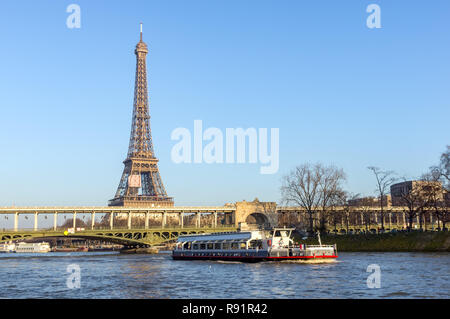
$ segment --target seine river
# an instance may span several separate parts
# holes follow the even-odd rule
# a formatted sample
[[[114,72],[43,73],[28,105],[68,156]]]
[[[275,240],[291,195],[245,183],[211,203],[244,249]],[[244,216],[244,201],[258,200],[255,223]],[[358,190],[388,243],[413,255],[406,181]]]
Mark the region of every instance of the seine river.
[[[0,254],[0,298],[7,298],[450,298],[450,253],[341,253],[337,262],[326,264],[260,263],[252,264],[212,261],[173,261],[169,254],[145,255],[130,255],[111,253],[49,253],[45,254]],[[379,278],[380,288],[368,288],[367,278],[376,273],[367,271],[368,265],[379,265]],[[75,273],[71,273],[70,269],[75,269]]]

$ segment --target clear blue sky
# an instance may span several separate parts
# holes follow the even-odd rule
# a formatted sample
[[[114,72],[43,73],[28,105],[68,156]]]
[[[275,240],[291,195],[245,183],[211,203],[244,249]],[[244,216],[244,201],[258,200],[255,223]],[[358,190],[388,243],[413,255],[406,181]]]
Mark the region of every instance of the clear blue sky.
[[[450,139],[450,5],[450,1],[318,1],[80,1],[49,1],[2,1],[0,7],[0,205],[105,205],[114,195],[122,172],[128,146],[133,98],[135,63],[134,48],[139,38],[139,22],[144,22],[144,39],[149,46],[148,67],[152,133],[163,182],[177,205],[213,205],[242,200],[280,200],[280,178],[298,164],[317,161],[342,167],[349,177],[345,187],[350,191],[370,195],[375,190],[374,179],[366,167],[372,165],[396,171],[399,176],[417,177],[438,161]],[[259,174],[260,164],[176,164],[171,162],[170,151],[175,142],[170,139],[171,131],[178,127],[192,128],[194,119],[202,119],[204,127],[233,128],[280,128],[280,169],[276,175]],[[382,29],[368,29],[366,8],[371,2],[381,6]],[[81,29],[68,29],[66,8],[71,2],[81,6]]]

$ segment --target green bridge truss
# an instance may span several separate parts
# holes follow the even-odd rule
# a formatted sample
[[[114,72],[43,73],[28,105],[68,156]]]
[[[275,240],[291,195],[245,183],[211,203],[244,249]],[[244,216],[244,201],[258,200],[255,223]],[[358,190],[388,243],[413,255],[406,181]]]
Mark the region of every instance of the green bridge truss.
[[[215,232],[225,232],[236,231],[237,227],[223,227],[217,228],[204,227],[200,228],[170,228],[148,229],[136,229],[90,230],[86,230],[68,234],[66,230],[39,230],[35,231],[31,230],[27,231],[0,231],[0,243],[12,241],[19,241],[37,239],[53,238],[57,237],[76,238],[90,239],[97,240],[101,240],[133,247],[146,247],[158,245],[174,241],[181,235],[192,234],[210,233]]]
[[[120,244],[130,247],[147,247],[159,245],[174,241],[181,235],[220,232],[227,232],[236,231],[238,228],[231,226],[216,227],[218,228],[211,227],[171,228],[127,229],[118,229],[90,230],[78,231],[75,233],[67,233],[67,229],[53,230],[20,230],[16,231],[10,230],[0,230],[0,243],[42,239],[60,237],[99,240]],[[330,227],[327,232],[332,233],[344,234],[347,233],[347,229],[339,225],[335,229]],[[366,230],[364,226],[350,226],[348,230],[353,233],[358,233]],[[386,231],[398,230],[402,227],[395,225],[391,225],[391,227],[386,227]],[[374,232],[378,229],[372,224],[368,231]],[[431,226],[428,227],[431,231]]]

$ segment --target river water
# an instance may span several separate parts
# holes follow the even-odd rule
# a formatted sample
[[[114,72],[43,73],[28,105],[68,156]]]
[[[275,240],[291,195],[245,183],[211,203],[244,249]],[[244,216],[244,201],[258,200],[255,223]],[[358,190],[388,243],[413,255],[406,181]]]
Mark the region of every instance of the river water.
[[[58,253],[36,254],[0,254],[0,298],[450,298],[450,253],[341,253],[337,261],[333,263],[323,264],[274,263],[270,262],[252,264],[214,261],[173,261],[169,254],[145,255],[129,255],[109,253]],[[368,265],[379,265],[380,288],[368,288],[367,277],[376,275],[373,266],[367,271]],[[77,269],[71,274],[71,269]]]

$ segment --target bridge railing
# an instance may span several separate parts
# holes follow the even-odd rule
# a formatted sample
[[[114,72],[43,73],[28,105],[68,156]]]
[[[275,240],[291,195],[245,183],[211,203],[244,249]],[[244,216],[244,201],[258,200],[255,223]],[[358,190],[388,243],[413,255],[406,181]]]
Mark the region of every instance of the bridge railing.
[[[167,224],[165,227],[152,225],[147,227],[143,226],[134,226],[130,227],[124,226],[114,227],[112,228],[107,226],[84,227],[77,227],[73,230],[73,227],[57,227],[56,229],[52,227],[40,228],[36,229],[32,227],[26,228],[21,227],[17,229],[7,228],[0,228],[0,232],[6,233],[21,232],[62,232],[71,230],[75,232],[92,231],[114,231],[137,230],[141,231],[148,230],[162,230],[166,229],[168,230],[199,229],[236,229],[235,225],[218,225],[216,227],[209,225],[196,226],[194,225],[187,225],[183,226],[177,225],[172,226]]]

